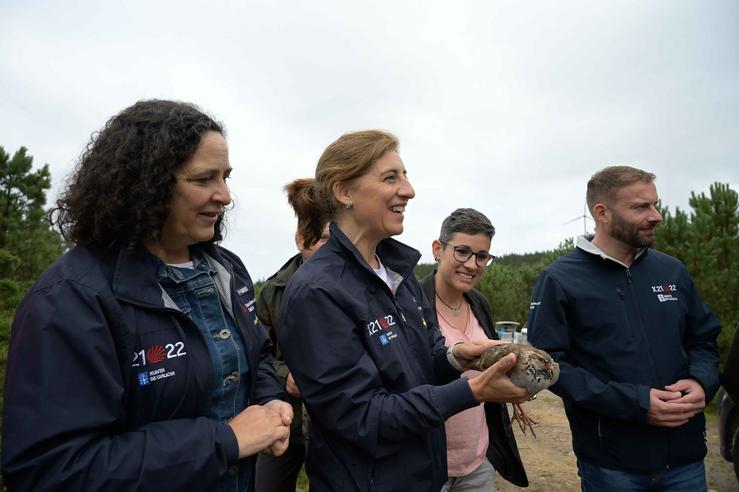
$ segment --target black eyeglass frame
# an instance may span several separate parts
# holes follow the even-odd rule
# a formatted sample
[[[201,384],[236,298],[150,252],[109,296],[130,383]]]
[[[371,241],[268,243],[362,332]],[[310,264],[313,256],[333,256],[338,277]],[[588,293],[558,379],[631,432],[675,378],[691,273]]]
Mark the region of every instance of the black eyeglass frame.
[[[454,259],[462,263],[466,263],[474,254],[476,265],[486,267],[498,258],[486,251],[473,252],[468,246],[459,246],[439,239],[440,243],[446,246],[452,246]],[[460,251],[461,250],[467,250],[467,253]]]

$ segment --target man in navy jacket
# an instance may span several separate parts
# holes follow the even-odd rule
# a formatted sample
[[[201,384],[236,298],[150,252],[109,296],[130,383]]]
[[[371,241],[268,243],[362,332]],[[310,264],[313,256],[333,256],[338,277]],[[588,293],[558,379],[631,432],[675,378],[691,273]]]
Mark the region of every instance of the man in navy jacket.
[[[594,238],[579,237],[576,248],[547,268],[539,278],[533,291],[529,322],[530,343],[551,353],[560,365],[560,379],[550,390],[562,397],[573,435],[573,444],[584,491],[644,490],[653,485],[663,490],[707,490],[703,462],[706,452],[704,407],[713,397],[719,386],[719,358],[716,341],[720,328],[718,321],[702,301],[687,270],[679,260],[650,249],[656,226],[663,220],[656,207],[658,200],[653,174],[626,166],[611,166],[596,173],[588,183],[587,203],[597,225]]]

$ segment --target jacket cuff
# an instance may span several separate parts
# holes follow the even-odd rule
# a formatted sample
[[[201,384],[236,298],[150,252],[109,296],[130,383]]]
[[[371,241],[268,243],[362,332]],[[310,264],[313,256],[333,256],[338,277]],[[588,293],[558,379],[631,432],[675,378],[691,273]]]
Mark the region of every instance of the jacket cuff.
[[[650,387],[645,385],[637,385],[637,394],[639,406],[641,410],[640,417],[642,421],[646,422],[648,412],[650,408]]]
[[[450,346],[449,346],[446,353],[447,359],[452,366],[453,367],[458,371],[462,372],[464,370],[462,366],[461,366],[456,358],[453,353],[453,346],[459,343],[464,343],[462,342],[458,342],[454,344]]]
[[[228,424],[221,424],[216,427],[215,437],[216,442],[221,444],[228,465],[238,464],[239,459],[239,448],[237,439],[234,432]]]
[[[702,388],[704,392],[706,405],[708,405],[713,399],[717,393],[720,382],[719,378],[714,378],[714,384],[706,380],[701,373],[693,368],[690,368],[688,376],[684,379],[692,379],[698,382]],[[715,374],[719,375],[718,370]]]
[[[461,411],[474,407],[480,404],[474,397],[467,378],[461,378],[445,385],[436,387],[436,399],[440,413],[445,420]]]

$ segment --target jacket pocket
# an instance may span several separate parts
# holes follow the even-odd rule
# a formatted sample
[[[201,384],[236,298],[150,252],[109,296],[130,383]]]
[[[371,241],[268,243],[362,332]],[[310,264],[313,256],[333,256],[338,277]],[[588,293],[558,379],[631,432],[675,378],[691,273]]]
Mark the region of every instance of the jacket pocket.
[[[184,289],[176,289],[168,293],[173,302],[174,302],[182,313],[187,314],[191,311],[191,307]]]

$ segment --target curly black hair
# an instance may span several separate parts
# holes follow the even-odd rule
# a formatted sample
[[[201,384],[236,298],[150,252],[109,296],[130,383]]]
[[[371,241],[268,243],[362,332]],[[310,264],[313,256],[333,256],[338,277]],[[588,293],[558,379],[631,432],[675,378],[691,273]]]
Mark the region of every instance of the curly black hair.
[[[143,100],[125,109],[110,119],[101,131],[92,134],[90,142],[84,150],[72,175],[68,178],[65,189],[48,215],[50,222],[59,229],[65,239],[80,245],[94,243],[109,247],[120,245],[130,249],[143,245],[148,240],[158,241],[164,223],[168,215],[172,192],[176,180],[174,171],[193,156],[204,134],[212,130],[224,135],[223,126],[191,104],[165,100]],[[215,234],[210,242],[222,240],[222,215],[215,225]]]

